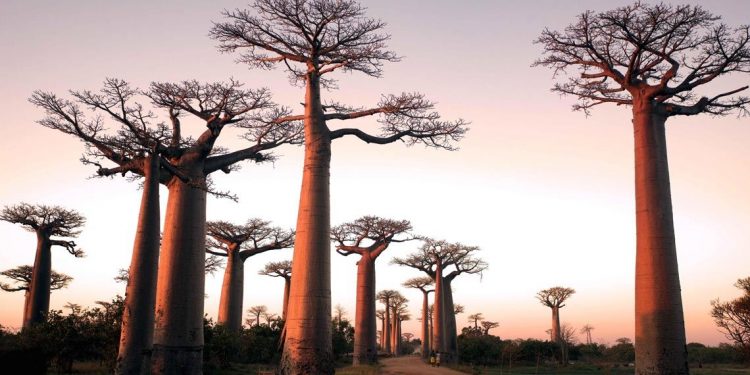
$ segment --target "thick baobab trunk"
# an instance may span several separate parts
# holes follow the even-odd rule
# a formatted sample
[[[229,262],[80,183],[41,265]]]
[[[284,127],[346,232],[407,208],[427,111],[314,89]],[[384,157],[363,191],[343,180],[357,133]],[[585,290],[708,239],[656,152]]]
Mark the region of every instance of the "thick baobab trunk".
[[[175,178],[169,184],[169,195],[166,213],[162,252],[160,257],[157,289],[152,367],[152,374],[202,374],[203,325],[204,303],[204,279],[206,231],[205,227],[206,207],[206,190],[190,186]],[[203,178],[202,172],[194,173],[195,180]]]
[[[430,345],[429,330],[428,311],[429,307],[428,300],[428,293],[423,292],[422,315],[421,340],[422,338],[421,349],[422,353],[421,354],[422,358],[429,358]]]
[[[357,278],[357,287],[354,336],[353,361],[353,365],[368,364],[377,362],[376,315],[376,301],[375,266],[374,261],[368,253],[364,253],[358,263]]]
[[[287,317],[288,305],[289,301],[290,285],[291,281],[290,278],[284,278],[285,282],[283,300],[282,315],[282,319],[286,321]]]
[[[447,354],[444,359],[441,357],[441,361],[448,363],[453,363],[457,361],[458,354],[457,343],[457,329],[455,309],[452,294],[451,279],[444,279],[443,290],[444,302],[443,306],[444,312],[444,349]]]
[[[391,332],[390,301],[388,300],[385,301],[384,324],[384,328],[382,342],[383,340],[383,349],[386,353],[391,354]]]
[[[116,374],[147,374],[150,364],[153,337],[154,313],[160,240],[160,212],[159,193],[158,156],[148,156],[144,166],[144,179],[143,190],[138,221],[130,267],[123,312],[120,341],[116,369]]]
[[[239,254],[239,247],[229,248],[221,293],[217,323],[224,325],[230,332],[239,332],[242,325],[243,301],[244,265],[243,260]]]
[[[392,312],[391,325],[391,334],[390,338],[391,344],[391,354],[397,357],[399,353],[398,348],[399,341],[397,336],[398,334],[398,324],[399,318],[398,309],[394,308]]]
[[[37,247],[27,302],[28,305],[25,311],[23,322],[23,329],[44,321],[49,310],[51,281],[51,242],[49,236],[41,230],[37,232]]]
[[[636,333],[635,338],[636,364],[636,374],[688,374],[686,343],[674,230],[665,131],[666,117],[656,113],[651,103],[638,103],[633,106],[634,122],[636,213],[637,249],[636,253],[635,308]]]
[[[561,343],[560,328],[559,307],[554,306],[551,308],[552,312],[552,318],[551,337],[552,341],[556,343]]]
[[[293,258],[291,290],[284,348],[279,368],[280,374],[333,374],[334,370],[331,333],[330,242],[330,197],[329,182],[330,176],[331,142],[329,132],[326,126],[321,105],[319,77],[313,72],[308,75],[305,103],[305,156]]]
[[[445,335],[444,318],[445,306],[444,306],[443,273],[442,267],[439,261],[437,263],[434,280],[435,284],[434,301],[434,307],[432,319],[433,330],[433,345],[434,351],[441,353],[445,351]],[[441,361],[443,359],[441,355]]]

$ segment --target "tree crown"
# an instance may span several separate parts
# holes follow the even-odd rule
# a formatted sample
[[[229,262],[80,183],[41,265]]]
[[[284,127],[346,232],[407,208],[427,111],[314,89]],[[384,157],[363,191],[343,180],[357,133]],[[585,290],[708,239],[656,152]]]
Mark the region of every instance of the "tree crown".
[[[255,218],[248,220],[244,225],[238,225],[222,221],[212,221],[206,223],[207,235],[212,238],[207,241],[208,246],[207,253],[219,256],[227,256],[234,251],[238,251],[240,256],[243,261],[249,257],[268,251],[291,247],[294,243],[294,231],[270,226],[270,222]]]
[[[21,291],[29,291],[31,283],[33,268],[28,265],[24,265],[11,269],[0,272],[0,275],[4,276],[14,281],[14,285],[4,283],[0,283],[0,289],[10,292]],[[51,280],[50,285],[51,290],[58,290],[66,287],[74,280],[71,276],[57,272],[52,269],[50,276]]]
[[[284,260],[286,261],[272,262],[267,263],[263,269],[258,271],[258,274],[267,276],[276,277],[281,277],[287,279],[291,278],[292,266],[292,262],[288,260]]]
[[[544,50],[544,56],[534,64],[552,68],[556,74],[576,70],[581,76],[570,76],[567,81],[555,84],[552,91],[578,97],[579,101],[573,108],[587,113],[591,107],[604,103],[615,103],[621,105],[633,105],[635,101],[645,100],[663,115],[692,115],[705,112],[721,116],[736,108],[746,113],[750,98],[736,94],[747,89],[747,85],[711,96],[697,98],[693,90],[723,75],[750,72],[750,30],[747,25],[733,28],[718,22],[719,18],[699,6],[659,4],[652,5],[638,1],[631,5],[600,13],[589,11],[578,16],[577,22],[560,31],[545,29],[536,41]]]
[[[364,216],[352,222],[347,223],[331,228],[331,239],[336,245],[336,249],[339,254],[346,256],[356,253],[362,255],[368,254],[375,259],[392,243],[404,242],[417,238],[410,233],[412,227],[409,221],[403,220],[399,221],[372,216]]]
[[[536,298],[544,305],[551,308],[561,308],[565,306],[564,303],[567,299],[575,293],[575,289],[569,288],[556,286],[548,289],[543,290],[537,293]]]

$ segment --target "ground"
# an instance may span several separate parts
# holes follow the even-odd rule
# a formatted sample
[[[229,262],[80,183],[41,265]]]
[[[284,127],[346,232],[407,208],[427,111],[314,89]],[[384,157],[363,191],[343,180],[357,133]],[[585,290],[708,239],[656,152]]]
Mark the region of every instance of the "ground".
[[[443,367],[432,367],[422,362],[421,358],[417,356],[404,356],[398,357],[384,359],[381,361],[382,365],[380,374],[385,375],[466,375],[464,373]]]

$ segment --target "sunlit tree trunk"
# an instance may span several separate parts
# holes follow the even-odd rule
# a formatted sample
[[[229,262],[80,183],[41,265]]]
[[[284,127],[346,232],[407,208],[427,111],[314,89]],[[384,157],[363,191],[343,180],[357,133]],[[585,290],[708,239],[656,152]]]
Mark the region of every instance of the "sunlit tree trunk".
[[[375,363],[377,361],[376,334],[376,299],[375,266],[374,261],[366,251],[362,256],[358,263],[357,278],[357,289],[355,319],[353,363],[355,365]]]
[[[282,318],[286,321],[287,317],[288,305],[289,301],[290,285],[291,281],[290,278],[284,278],[285,282],[283,299]]]
[[[391,343],[391,353],[395,356],[399,355],[398,348],[398,337],[397,339],[398,331],[398,326],[399,318],[398,309],[394,308],[392,311],[391,324],[391,335],[390,339]]]
[[[153,338],[154,318],[154,313],[160,240],[160,210],[159,195],[158,156],[150,156],[145,159],[143,190],[137,227],[130,267],[123,312],[120,341],[116,369],[117,374],[130,375],[147,374],[149,370]]]
[[[166,213],[162,251],[159,262],[152,368],[153,374],[202,374],[202,367],[204,292],[204,279],[206,232],[205,228],[206,190],[190,186],[175,178],[169,183],[169,195]],[[193,166],[194,181],[203,181],[202,167]]]
[[[384,323],[384,328],[382,342],[383,340],[383,350],[387,353],[391,354],[391,328],[390,303],[387,299],[385,304]]]
[[[688,374],[686,343],[674,230],[665,131],[666,117],[659,114],[649,101],[638,101],[634,99],[633,114],[635,157],[636,217],[637,244],[635,292],[636,296],[635,313],[636,334],[635,339],[636,363],[636,374]]]
[[[444,303],[443,305],[445,326],[444,327],[445,334],[444,338],[445,342],[445,351],[447,354],[444,361],[441,357],[441,361],[448,363],[456,362],[458,354],[457,343],[457,327],[451,285],[452,280],[448,279],[444,279],[443,288]]]
[[[443,271],[440,260],[438,261],[436,267],[434,280],[435,280],[434,304],[433,317],[433,347],[435,351],[441,353],[445,351],[445,329],[444,320],[445,306],[443,284],[444,279],[443,276]]]
[[[428,293],[423,292],[422,315],[422,320],[421,335],[422,341],[421,346],[422,350],[422,358],[428,358],[430,349],[430,339],[428,315],[429,304],[428,301]]]
[[[381,318],[381,328],[379,342],[381,351],[382,350],[384,350],[384,346],[385,328],[385,317]]]
[[[227,260],[220,298],[218,317],[217,322],[223,325],[231,332],[239,332],[242,325],[243,303],[244,263],[239,253],[239,248],[236,247],[227,251]]]
[[[559,308],[555,306],[551,307],[552,313],[552,324],[551,337],[553,342],[557,343],[561,343],[560,330]]]
[[[48,235],[41,230],[37,231],[37,246],[30,287],[29,290],[28,304],[23,321],[23,329],[32,325],[43,322],[49,310],[51,281],[51,241]]]
[[[296,229],[296,239],[294,249],[288,318],[286,324],[286,338],[279,370],[281,374],[333,374],[334,370],[332,351],[331,324],[330,265],[330,193],[329,189],[331,148],[331,140],[325,122],[321,103],[319,77],[313,72],[308,74],[305,102],[305,151],[303,175]]]

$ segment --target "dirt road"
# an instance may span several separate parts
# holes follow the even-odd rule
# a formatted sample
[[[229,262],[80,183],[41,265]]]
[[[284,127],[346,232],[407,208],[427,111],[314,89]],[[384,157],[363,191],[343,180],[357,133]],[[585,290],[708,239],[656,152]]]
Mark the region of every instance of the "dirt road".
[[[381,361],[382,365],[381,374],[386,375],[465,375],[463,373],[443,367],[432,367],[427,364],[424,364],[418,356],[402,356],[404,357],[389,358]]]

